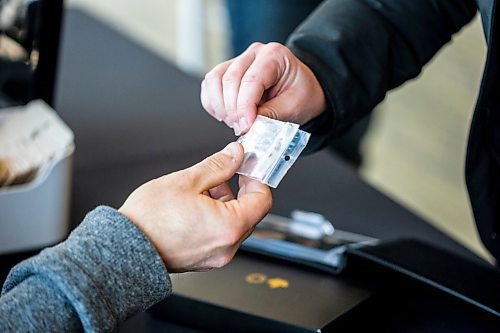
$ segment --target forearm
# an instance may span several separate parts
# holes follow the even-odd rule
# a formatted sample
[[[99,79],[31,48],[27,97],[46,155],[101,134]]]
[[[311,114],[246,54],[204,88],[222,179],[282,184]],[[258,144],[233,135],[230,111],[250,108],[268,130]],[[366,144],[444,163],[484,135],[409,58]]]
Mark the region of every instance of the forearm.
[[[472,19],[476,12],[474,0],[424,0],[420,1],[406,0],[329,0],[322,4],[289,38],[288,45],[294,54],[312,69],[324,90],[328,106],[329,115],[323,115],[320,121],[313,121],[306,125],[306,129],[313,132],[312,146],[316,149],[323,144],[327,137],[339,135],[383,100],[387,91],[418,75],[422,68],[443,45],[450,40],[452,35]]]
[[[0,302],[0,331],[17,330],[24,325],[36,331],[72,330],[76,327],[82,327],[87,331],[113,331],[129,316],[143,310],[167,296],[171,289],[169,277],[162,261],[155,249],[143,233],[131,222],[115,210],[107,207],[100,207],[88,214],[82,223],[65,242],[43,251],[38,255],[23,262],[12,270],[5,284]],[[64,318],[67,322],[61,323]]]
[[[77,313],[69,301],[59,289],[50,281],[39,275],[36,275],[28,277],[20,283],[13,289],[0,298],[0,332],[78,332],[82,331],[82,325]]]

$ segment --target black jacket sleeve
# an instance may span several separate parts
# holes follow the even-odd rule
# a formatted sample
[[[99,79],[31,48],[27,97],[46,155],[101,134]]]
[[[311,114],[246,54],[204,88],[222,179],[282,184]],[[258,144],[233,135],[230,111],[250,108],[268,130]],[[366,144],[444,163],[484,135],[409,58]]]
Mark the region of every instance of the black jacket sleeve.
[[[313,135],[307,150],[316,150],[324,146],[329,138],[340,135],[355,122],[369,112],[384,99],[387,91],[418,75],[423,67],[442,46],[450,40],[451,36],[475,16],[477,9],[474,0],[328,0],[319,6],[297,29],[290,37],[287,44],[294,54],[312,69],[324,90],[328,105],[327,112],[302,127]]]

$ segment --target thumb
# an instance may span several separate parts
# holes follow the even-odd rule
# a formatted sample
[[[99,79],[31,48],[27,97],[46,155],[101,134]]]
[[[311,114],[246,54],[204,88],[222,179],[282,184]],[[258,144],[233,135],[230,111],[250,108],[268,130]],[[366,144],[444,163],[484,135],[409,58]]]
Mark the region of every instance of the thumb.
[[[191,185],[192,183],[196,192],[202,192],[213,188],[229,180],[236,172],[243,160],[243,148],[241,144],[237,142],[232,142],[226,146],[223,150],[212,155],[195,165],[187,169],[187,176],[191,178]]]

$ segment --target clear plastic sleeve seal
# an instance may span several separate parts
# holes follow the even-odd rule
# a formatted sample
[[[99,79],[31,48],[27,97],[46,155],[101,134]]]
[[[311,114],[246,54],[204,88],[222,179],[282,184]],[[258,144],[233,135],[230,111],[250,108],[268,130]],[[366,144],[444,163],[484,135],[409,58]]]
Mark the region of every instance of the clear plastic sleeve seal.
[[[311,134],[299,129],[299,125],[297,124],[275,120],[262,116],[258,116],[248,133],[236,140],[244,146],[244,159],[237,173],[247,176],[260,181],[274,188],[276,188],[287,172],[294,163],[307,144]]]

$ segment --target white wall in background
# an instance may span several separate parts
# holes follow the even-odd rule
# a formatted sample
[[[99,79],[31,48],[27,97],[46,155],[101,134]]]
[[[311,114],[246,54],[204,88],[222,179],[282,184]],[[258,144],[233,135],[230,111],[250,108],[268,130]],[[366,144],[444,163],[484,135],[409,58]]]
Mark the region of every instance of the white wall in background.
[[[88,12],[120,32],[162,57],[177,64],[188,72],[201,75],[214,65],[226,59],[227,55],[228,43],[227,19],[223,0],[149,0],[145,1],[131,0],[69,0],[65,3],[69,6],[75,6]]]

